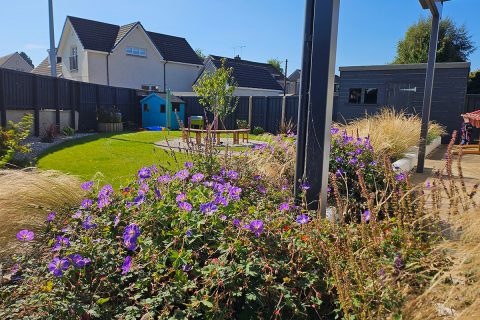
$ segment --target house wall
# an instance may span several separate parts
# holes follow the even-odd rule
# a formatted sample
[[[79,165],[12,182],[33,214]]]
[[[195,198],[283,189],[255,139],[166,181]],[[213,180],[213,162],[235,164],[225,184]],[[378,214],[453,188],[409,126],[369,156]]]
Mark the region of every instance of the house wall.
[[[78,81],[89,82],[88,65],[88,61],[87,54],[82,45],[78,37],[71,26],[70,22],[67,20],[64,31],[62,37],[62,43],[58,51],[58,55],[62,57],[62,73],[64,78]],[[78,71],[74,70],[70,71],[70,61],[69,61],[71,50],[75,45],[77,47],[78,59]]]
[[[247,88],[237,87],[234,92],[235,97],[236,96],[278,96],[284,93],[282,92],[284,91],[273,90],[261,89],[251,88]]]
[[[88,77],[89,81],[87,82],[98,84],[107,85],[107,53],[90,51],[87,51],[88,67]]]
[[[192,87],[202,69],[202,65],[191,65],[172,62],[168,62],[165,67],[166,73],[166,88],[175,91],[193,91]]]
[[[1,68],[9,69],[24,72],[30,72],[34,69],[17,53],[16,53],[8,59],[3,65],[0,65]]]
[[[367,113],[372,114],[376,113],[386,106],[391,106],[398,110],[403,110],[408,113],[421,115],[422,112],[426,70],[426,64],[420,65],[381,66],[361,67],[350,67],[340,68],[341,75],[340,80],[339,97],[337,109],[337,119],[351,120],[363,116]],[[461,122],[460,114],[464,111],[468,76],[470,69],[469,63],[449,63],[447,64],[437,64],[435,72],[431,112],[431,120],[446,126],[450,135],[454,130],[458,130]],[[378,88],[378,100],[376,105],[368,105],[363,103],[363,98],[361,104],[349,104],[349,92],[350,88]],[[416,87],[416,92],[405,91],[402,89],[411,89]],[[450,137],[445,137],[442,142],[446,143]]]

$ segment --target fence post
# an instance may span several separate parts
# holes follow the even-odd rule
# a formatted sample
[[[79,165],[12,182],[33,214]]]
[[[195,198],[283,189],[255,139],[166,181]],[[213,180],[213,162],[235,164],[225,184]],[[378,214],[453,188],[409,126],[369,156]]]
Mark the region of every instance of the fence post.
[[[81,124],[80,120],[81,114],[81,82],[74,82],[76,89],[76,102],[75,100],[76,111],[78,111],[78,131],[81,131],[81,127],[80,129]],[[75,111],[75,116],[76,116],[76,112]]]
[[[253,97],[251,96],[249,97],[249,101],[248,118],[248,126],[251,130],[252,128],[252,121],[253,105]]]
[[[34,110],[34,120],[33,118],[34,124],[34,135],[37,137],[41,136],[40,135],[40,111],[38,95],[38,78],[37,76],[33,76],[32,94]]]
[[[0,125],[2,127],[6,127],[7,123],[6,115],[5,96],[5,81],[4,70],[0,68],[0,116],[1,120]]]
[[[56,116],[56,125],[59,130],[60,130],[60,115],[59,96],[59,83],[58,78],[54,78],[54,101]]]
[[[70,106],[70,126],[75,130],[76,130],[75,121],[76,112],[75,114],[76,108],[76,99],[74,82],[73,81],[69,81],[68,84],[69,84],[70,98],[70,102],[69,100]]]
[[[282,101],[281,118],[280,128],[285,122],[286,105],[286,96],[283,96]]]

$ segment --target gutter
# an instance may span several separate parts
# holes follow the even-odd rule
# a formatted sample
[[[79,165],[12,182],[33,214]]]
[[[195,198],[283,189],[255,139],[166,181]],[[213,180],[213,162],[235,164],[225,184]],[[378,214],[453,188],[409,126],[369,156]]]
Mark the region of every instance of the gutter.
[[[166,93],[166,66],[169,61],[165,60],[164,67],[164,77],[163,82],[164,80],[164,85],[163,92]]]
[[[111,54],[111,52],[109,52],[106,57],[106,71],[107,81],[107,85],[110,86],[109,75],[109,57]]]

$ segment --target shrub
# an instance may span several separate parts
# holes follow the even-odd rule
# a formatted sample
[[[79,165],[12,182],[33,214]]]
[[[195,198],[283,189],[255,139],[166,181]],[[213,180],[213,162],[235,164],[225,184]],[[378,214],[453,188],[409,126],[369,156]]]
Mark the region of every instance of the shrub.
[[[30,132],[33,121],[33,116],[30,114],[26,114],[18,123],[14,123],[10,121],[7,128],[0,128],[0,169],[6,166],[13,158],[16,153],[26,153],[30,151],[29,146],[21,143],[28,137]]]
[[[421,119],[416,115],[408,115],[403,112],[399,112],[393,109],[386,108],[377,114],[373,115],[367,115],[363,118],[358,119],[351,122],[346,125],[337,125],[342,131],[345,130],[352,136],[369,137],[371,144],[377,153],[382,154],[388,154],[395,160],[401,158],[406,151],[412,147],[418,145],[420,135]],[[429,129],[430,133],[429,136],[430,142],[437,137],[445,135],[446,131],[443,127],[435,123],[431,123]]]
[[[69,126],[65,126],[62,130],[62,134],[66,136],[73,136],[75,133],[75,129],[74,129]]]
[[[296,130],[296,126],[295,122],[291,119],[287,120],[289,121],[283,121],[280,125],[278,134],[288,135],[292,135],[295,131]]]
[[[51,143],[55,141],[55,139],[58,135],[58,129],[57,125],[53,124],[48,124],[44,129],[43,133],[41,137],[41,142],[47,143]]]
[[[122,121],[122,115],[115,106],[111,108],[100,108],[97,115],[98,121],[98,122],[103,123],[121,123]]]
[[[237,128],[240,129],[248,129],[248,121],[246,120],[242,120],[238,119],[236,122],[237,124]]]
[[[258,126],[256,127],[252,130],[252,134],[256,135],[260,135],[265,133],[265,130],[261,127]]]

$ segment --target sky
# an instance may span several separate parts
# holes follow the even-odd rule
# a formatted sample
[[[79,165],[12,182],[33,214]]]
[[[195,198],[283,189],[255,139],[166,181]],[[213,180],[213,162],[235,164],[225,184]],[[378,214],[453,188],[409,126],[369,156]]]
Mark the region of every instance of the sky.
[[[121,25],[140,21],[147,30],[186,38],[194,49],[200,48],[204,53],[232,57],[240,52],[243,59],[264,62],[271,58],[289,61],[289,73],[301,65],[304,13],[305,0],[86,0],[76,1],[68,0],[54,0],[55,35],[57,44],[66,16],[69,15]],[[428,15],[428,11],[422,9],[418,0],[341,0],[337,56],[337,71],[339,66],[382,64],[391,62],[395,56],[397,42],[401,39],[409,26],[420,18]],[[48,0],[15,0],[3,5],[0,14],[0,57],[15,51],[25,51],[37,66],[47,55],[46,51],[49,45],[48,14]],[[479,48],[470,58],[473,70],[480,69],[480,20],[477,15],[480,10],[480,0],[453,0],[445,3],[444,14],[460,25],[464,24],[470,32],[472,39]]]

